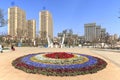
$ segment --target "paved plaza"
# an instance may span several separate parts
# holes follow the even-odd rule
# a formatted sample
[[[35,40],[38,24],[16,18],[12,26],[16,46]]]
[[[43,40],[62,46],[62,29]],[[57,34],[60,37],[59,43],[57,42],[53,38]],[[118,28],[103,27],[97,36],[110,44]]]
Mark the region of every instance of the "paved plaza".
[[[92,49],[92,52],[97,54],[107,59],[108,60],[109,60],[115,64],[119,67],[120,67],[120,50],[113,50],[109,49],[111,50],[107,49],[103,50],[101,49]]]
[[[9,51],[2,53],[0,53],[0,80],[120,80],[119,75],[120,77],[120,69],[119,65],[120,59],[120,54],[115,52],[100,51],[92,49],[86,48],[61,48],[63,49],[59,48],[46,48],[30,47],[22,47],[18,48],[17,46],[16,51]],[[21,56],[34,53],[38,53],[41,52],[68,52],[79,53],[86,54],[98,57],[106,61],[108,64],[106,68],[102,70],[97,72],[98,73],[90,74],[74,76],[61,77],[59,76],[55,77],[57,76],[47,76],[39,74],[32,74],[26,73],[20,70],[14,68],[11,63],[12,63],[13,60]]]

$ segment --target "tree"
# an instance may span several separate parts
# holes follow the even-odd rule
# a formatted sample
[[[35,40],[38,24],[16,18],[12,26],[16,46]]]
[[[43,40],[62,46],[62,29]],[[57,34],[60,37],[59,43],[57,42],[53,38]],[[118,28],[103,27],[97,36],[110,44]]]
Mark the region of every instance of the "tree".
[[[3,40],[2,37],[3,39],[3,35],[0,35],[0,42],[4,41]]]
[[[4,27],[7,23],[7,22],[4,18],[4,12],[0,7],[0,27]]]
[[[95,48],[97,47],[97,43],[99,43],[99,41],[96,37],[91,43],[94,49]]]
[[[47,43],[47,32],[45,31],[40,31],[40,42],[42,46],[45,46]]]

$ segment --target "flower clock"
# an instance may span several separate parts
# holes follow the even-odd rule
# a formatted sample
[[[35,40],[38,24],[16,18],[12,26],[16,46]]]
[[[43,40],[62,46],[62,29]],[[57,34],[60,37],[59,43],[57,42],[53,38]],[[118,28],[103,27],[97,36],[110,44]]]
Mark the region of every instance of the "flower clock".
[[[46,53],[42,53],[32,54],[26,55],[18,58],[13,61],[12,64],[15,68],[22,70],[28,73],[41,74],[51,76],[71,76],[80,75],[96,73],[96,72],[105,68],[107,64],[105,61],[97,57],[81,54],[76,53],[64,52],[44,52]]]

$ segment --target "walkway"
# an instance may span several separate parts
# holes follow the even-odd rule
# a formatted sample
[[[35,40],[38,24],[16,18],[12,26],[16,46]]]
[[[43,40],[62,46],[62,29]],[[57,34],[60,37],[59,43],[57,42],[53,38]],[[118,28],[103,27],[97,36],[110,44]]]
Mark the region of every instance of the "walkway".
[[[120,67],[120,51],[118,50],[110,50],[106,49],[108,50],[98,49],[92,49],[92,52],[97,54],[111,61],[115,64]]]

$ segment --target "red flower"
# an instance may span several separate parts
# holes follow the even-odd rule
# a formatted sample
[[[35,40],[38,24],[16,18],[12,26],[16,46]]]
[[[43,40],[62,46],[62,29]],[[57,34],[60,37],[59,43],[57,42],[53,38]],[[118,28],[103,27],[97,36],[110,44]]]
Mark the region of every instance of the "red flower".
[[[46,54],[45,56],[49,58],[62,59],[70,58],[75,57],[73,56],[75,55],[64,52],[56,52],[54,53]]]

